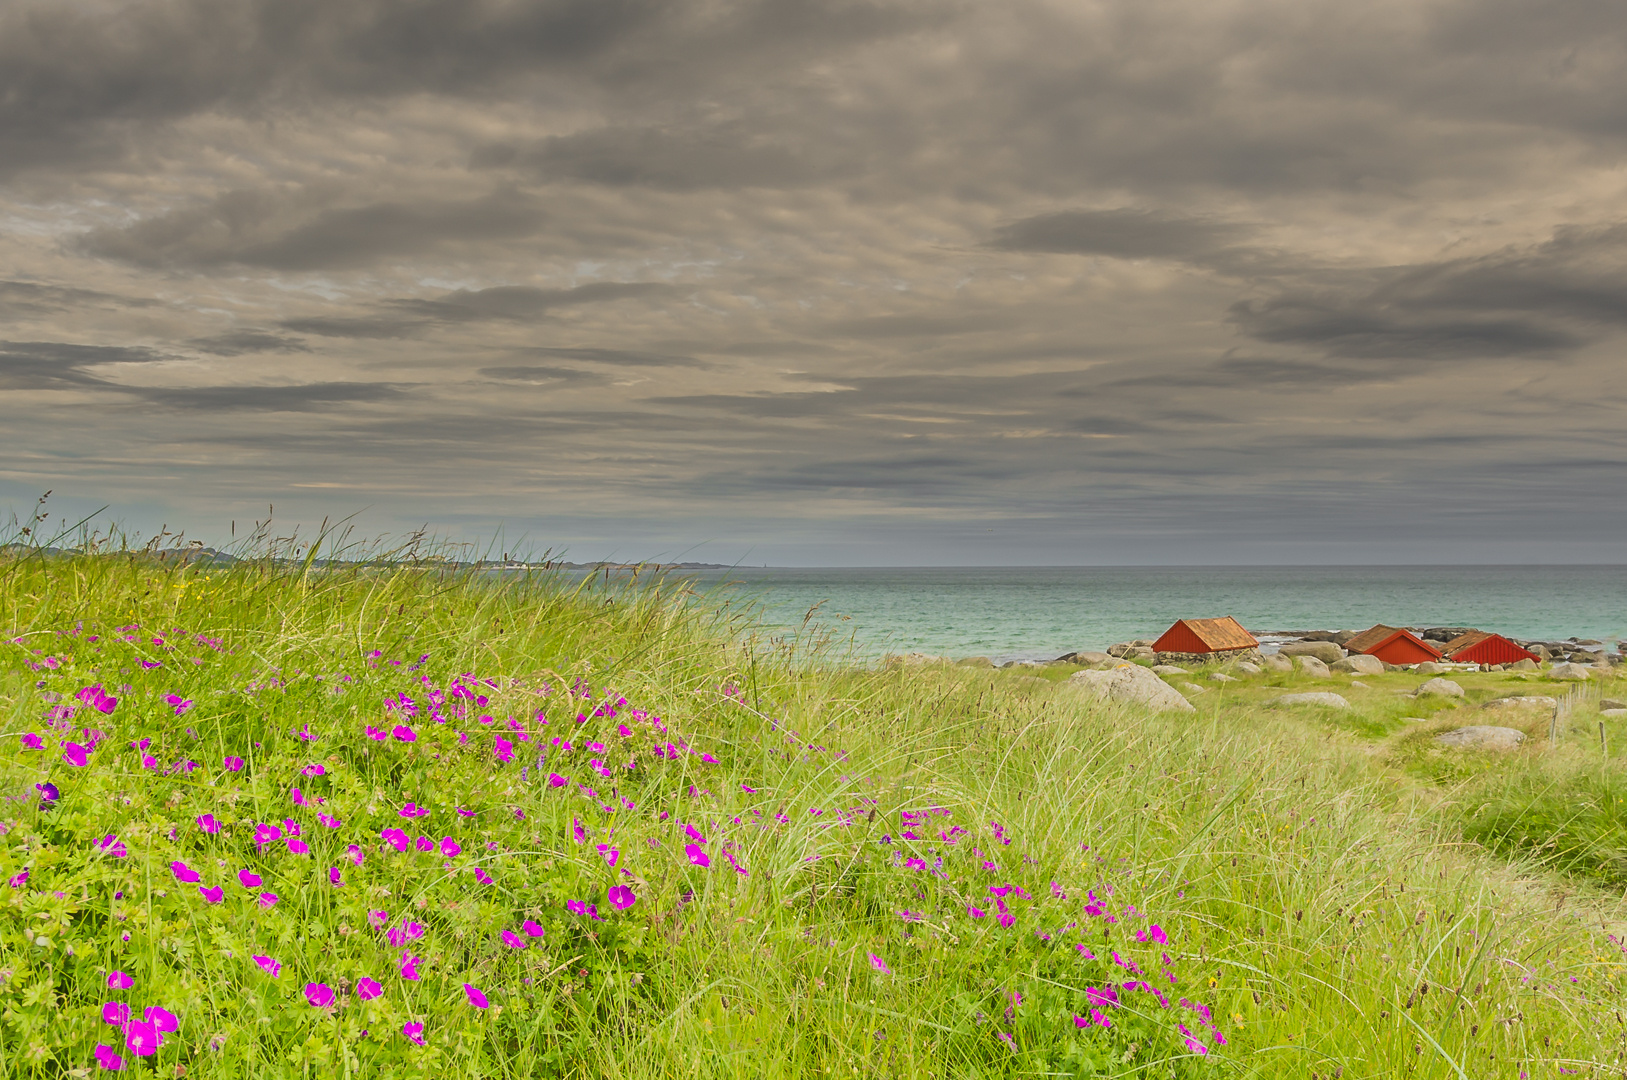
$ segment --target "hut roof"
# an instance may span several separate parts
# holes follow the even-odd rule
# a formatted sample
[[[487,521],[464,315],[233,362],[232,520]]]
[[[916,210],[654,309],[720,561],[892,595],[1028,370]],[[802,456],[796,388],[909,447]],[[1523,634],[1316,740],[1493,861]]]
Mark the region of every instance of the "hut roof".
[[[1259,642],[1231,616],[1216,618],[1179,620],[1171,627],[1171,631],[1183,626],[1212,651],[1256,648]]]
[[[1344,643],[1342,647],[1351,653],[1364,653],[1369,649],[1381,643],[1395,633],[1399,629],[1382,624],[1377,624],[1368,630],[1358,634]]]
[[[1498,636],[1489,632],[1477,630],[1471,630],[1452,639],[1440,647],[1442,652],[1448,656],[1493,637]]]

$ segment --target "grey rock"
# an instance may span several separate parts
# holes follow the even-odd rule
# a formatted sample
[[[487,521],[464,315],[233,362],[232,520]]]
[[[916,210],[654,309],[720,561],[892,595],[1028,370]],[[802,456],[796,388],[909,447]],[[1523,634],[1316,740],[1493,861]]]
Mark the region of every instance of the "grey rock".
[[[1600,715],[1614,718],[1627,716],[1627,709],[1604,709],[1600,711]]]
[[[1339,645],[1326,641],[1313,642],[1301,641],[1282,645],[1278,654],[1291,657],[1302,656],[1314,657],[1325,664],[1331,664],[1345,658],[1345,652]]]
[[[1190,682],[1185,682],[1181,684],[1183,690],[1195,694],[1200,694],[1208,692],[1209,688]]]
[[[1261,666],[1263,670],[1276,673],[1287,673],[1293,670],[1292,660],[1288,657],[1275,654],[1262,657]]]
[[[1144,705],[1159,711],[1195,711],[1192,706],[1182,695],[1149,669],[1137,665],[1121,664],[1112,668],[1080,671],[1069,678],[1068,685],[1075,686],[1098,698]]]
[[[1557,699],[1551,696],[1533,695],[1524,695],[1491,700],[1483,703],[1482,708],[1491,709],[1553,709],[1557,704]]]
[[[1294,657],[1295,664],[1303,674],[1318,678],[1329,678],[1330,674],[1328,666],[1317,657],[1308,655],[1299,655]]]
[[[1230,675],[1223,673],[1217,672],[1209,675],[1208,678],[1214,681],[1225,682],[1236,682],[1241,681]]]
[[[1449,665],[1444,664],[1431,661],[1425,661],[1414,666],[1412,669],[1417,674],[1436,675],[1453,670]]]
[[[1129,643],[1116,643],[1109,646],[1106,651],[1112,658],[1122,658],[1133,646]]]
[[[1150,669],[1159,675],[1188,674],[1188,669],[1171,664],[1157,664]]]
[[[1351,708],[1349,702],[1340,695],[1330,692],[1306,692],[1283,695],[1270,703],[1274,706],[1318,706],[1341,709]]]
[[[1081,666],[1088,666],[1112,662],[1115,658],[1104,652],[1081,650],[1064,656],[1058,659],[1070,661]]]
[[[1623,701],[1619,699],[1605,697],[1601,699],[1599,705],[1601,710],[1627,709],[1627,701]]]
[[[1258,664],[1247,662],[1241,662],[1236,665],[1237,670],[1249,675],[1257,675],[1262,673],[1264,669]]]
[[[1352,673],[1362,675],[1381,675],[1384,671],[1384,663],[1376,657],[1363,654],[1353,654],[1330,665],[1330,671]]]
[[[995,666],[990,658],[986,656],[966,657],[956,663],[962,666],[985,668],[994,668]]]
[[[1464,697],[1464,689],[1457,683],[1448,679],[1437,677],[1428,680],[1419,686],[1415,692],[1415,696],[1429,696],[1434,695],[1460,698]]]
[[[1539,667],[1538,663],[1528,658],[1523,658],[1506,666],[1508,670],[1525,671],[1535,670]]]
[[[1566,662],[1555,664],[1548,670],[1547,675],[1552,679],[1567,681],[1585,681],[1592,677],[1592,668],[1579,664]]]
[[[1434,741],[1443,746],[1458,749],[1499,750],[1515,749],[1526,737],[1523,732],[1513,728],[1482,725],[1474,725],[1453,730],[1437,736]]]

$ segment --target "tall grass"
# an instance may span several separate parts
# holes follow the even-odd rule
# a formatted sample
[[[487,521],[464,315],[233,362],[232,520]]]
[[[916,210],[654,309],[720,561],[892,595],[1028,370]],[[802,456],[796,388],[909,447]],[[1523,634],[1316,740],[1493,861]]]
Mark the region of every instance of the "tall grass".
[[[1108,706],[1046,680],[944,667],[862,668],[834,662],[803,642],[759,639],[739,616],[696,605],[679,584],[537,575],[501,580],[430,566],[171,565],[128,554],[0,562],[1,698],[5,831],[0,884],[0,1076],[53,1076],[94,1066],[97,1043],[164,1075],[720,1076],[995,1075],[1481,1077],[1620,1067],[1622,952],[1600,932],[1601,901],[1554,903],[1548,879],[1466,844],[1447,801],[1422,795],[1356,731],[1263,709],[1241,690],[1179,717]],[[181,1023],[152,1058],[136,1058],[100,1013],[111,999],[167,1008]],[[379,839],[392,826],[458,840],[458,856],[397,854]],[[404,948],[424,959],[419,981],[399,977],[400,954],[368,916],[426,928]],[[428,719],[427,693],[460,685],[488,698],[441,723]],[[96,683],[120,699],[112,713],[43,721]],[[257,826],[299,819],[308,856],[253,842]],[[106,735],[83,769],[61,761],[61,747],[90,727]],[[170,871],[180,859],[228,895],[212,905]],[[266,909],[234,881],[240,867],[259,872],[280,901]],[[1161,991],[1126,990],[1090,1025],[1095,989],[1142,980]],[[344,824],[329,830],[290,800],[293,787]],[[518,951],[498,937],[528,920],[546,932]],[[307,982],[339,990],[337,1006],[308,1005]],[[613,883],[638,894],[624,912],[605,903]],[[414,729],[413,743],[367,735],[400,723]],[[129,849],[117,860],[91,846],[111,834]],[[364,976],[385,987],[372,1001],[354,993]],[[107,989],[111,970],[134,977],[129,992]],[[34,785],[48,781],[61,795],[43,808]],[[482,989],[493,1008],[475,1008],[463,983]],[[1390,731],[1388,704],[1362,721]],[[591,772],[589,740],[614,776]],[[23,750],[22,732],[41,734],[46,750]],[[215,835],[193,824],[205,812],[223,823]],[[275,980],[247,958],[280,960]],[[711,865],[695,865],[691,825]],[[164,695],[196,703],[179,716]],[[596,903],[600,920],[565,906]],[[408,800],[432,813],[400,818]],[[402,1034],[422,1022],[424,1046]]]

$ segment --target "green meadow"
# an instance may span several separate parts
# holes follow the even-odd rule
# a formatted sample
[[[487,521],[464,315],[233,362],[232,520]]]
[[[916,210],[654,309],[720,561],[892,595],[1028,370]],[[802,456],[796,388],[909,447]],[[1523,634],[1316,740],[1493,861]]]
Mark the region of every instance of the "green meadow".
[[[485,576],[429,563],[322,567],[264,560],[211,569],[126,553],[48,558],[15,551],[0,563],[0,1076],[328,1077],[1051,1076],[1391,1078],[1618,1076],[1624,1069],[1625,725],[1597,709],[1622,686],[1588,683],[1556,729],[1547,710],[1484,710],[1487,699],[1567,692],[1538,673],[1463,674],[1464,699],[1412,698],[1420,675],[1208,678],[1222,667],[1171,678],[1197,712],[1155,715],[1085,697],[1060,666],[1032,671],[852,663],[815,634],[776,636],[752,622],[750,603],[706,607],[677,580]],[[1530,737],[1500,754],[1439,750],[1432,736],[1474,722],[1520,727]],[[1350,710],[1271,707],[1284,690],[1334,689]]]

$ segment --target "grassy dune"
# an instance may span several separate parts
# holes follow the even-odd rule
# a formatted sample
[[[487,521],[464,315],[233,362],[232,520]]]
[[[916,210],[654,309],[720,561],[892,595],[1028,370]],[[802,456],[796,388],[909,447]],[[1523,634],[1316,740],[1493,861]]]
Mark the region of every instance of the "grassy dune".
[[[1268,709],[1264,703],[1299,676],[1208,686],[1195,715],[1155,716],[1087,700],[1050,669],[1037,676],[936,666],[874,670],[839,664],[689,603],[678,586],[620,587],[540,576],[498,587],[467,575],[404,567],[315,572],[265,564],[206,571],[114,556],[0,562],[0,783],[0,1076],[88,1075],[110,1067],[162,1076],[1093,1076],[1500,1077],[1616,1074],[1622,1068],[1620,905],[1606,895],[1616,771],[1583,736],[1531,748],[1503,757],[1441,755],[1426,740],[1514,681],[1474,675],[1466,703],[1420,712],[1409,675],[1363,679],[1350,713]],[[1594,791],[1591,824],[1540,812]],[[1559,858],[1551,827],[1563,818],[1573,856]]]

